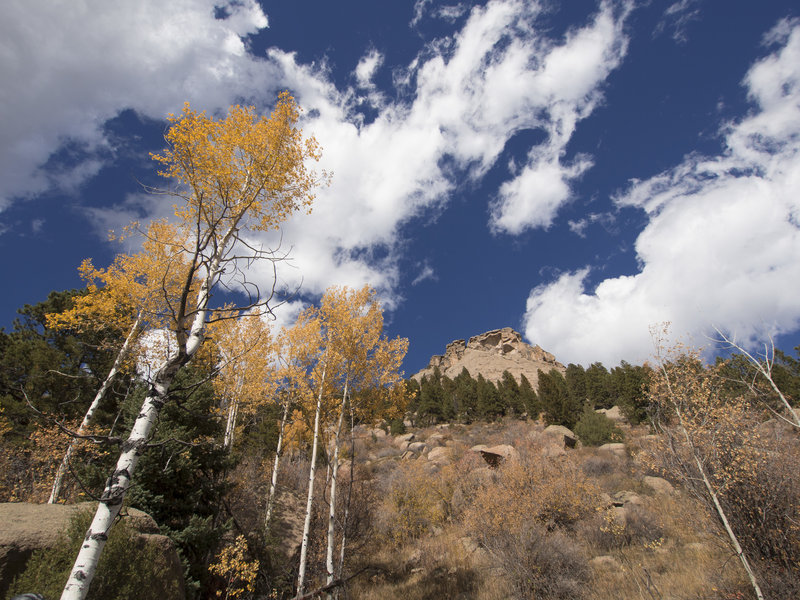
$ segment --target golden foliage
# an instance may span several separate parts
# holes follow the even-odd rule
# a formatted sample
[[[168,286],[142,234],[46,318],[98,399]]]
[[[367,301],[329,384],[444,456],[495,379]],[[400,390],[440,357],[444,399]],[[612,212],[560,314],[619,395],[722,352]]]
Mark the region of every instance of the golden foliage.
[[[90,259],[85,259],[79,267],[80,276],[87,284],[86,294],[75,297],[73,308],[60,313],[47,315],[47,326],[58,329],[74,329],[80,332],[106,326],[125,333],[139,316],[139,330],[149,327],[171,327],[175,306],[180,300],[179,295],[185,282],[187,263],[184,246],[185,242],[176,226],[160,219],[151,223],[146,230],[141,252],[133,254],[118,254],[107,269],[96,269]],[[192,291],[196,294],[197,282],[192,282]]]
[[[259,561],[255,559],[251,561],[247,561],[248,546],[244,536],[239,535],[233,543],[225,546],[217,556],[216,561],[209,566],[209,573],[223,577],[226,583],[225,591],[217,591],[217,597],[227,600],[229,598],[238,598],[247,593],[252,593],[255,589],[255,584],[259,568]]]
[[[501,535],[505,531],[519,531],[527,522],[535,521],[549,528],[568,526],[593,515],[601,504],[599,489],[589,481],[575,461],[567,457],[557,461],[541,456],[535,455],[524,460],[507,462],[499,471],[497,481],[494,485],[483,487],[476,495],[471,507],[467,510],[464,519],[469,529],[480,532],[487,536]]]
[[[197,113],[186,103],[180,116],[168,115],[172,125],[165,136],[169,147],[160,154],[151,154],[152,158],[163,165],[160,175],[176,181],[181,188],[177,193],[187,200],[186,204],[175,208],[176,215],[184,222],[201,224],[205,228],[224,230],[236,225],[246,213],[253,228],[263,230],[276,228],[299,208],[309,210],[314,197],[310,190],[318,183],[313,173],[308,171],[305,165],[306,159],[319,160],[322,151],[314,138],[303,139],[302,130],[296,127],[301,112],[292,96],[283,91],[270,117],[258,116],[254,107],[231,106],[225,119],[215,120],[204,112]]]

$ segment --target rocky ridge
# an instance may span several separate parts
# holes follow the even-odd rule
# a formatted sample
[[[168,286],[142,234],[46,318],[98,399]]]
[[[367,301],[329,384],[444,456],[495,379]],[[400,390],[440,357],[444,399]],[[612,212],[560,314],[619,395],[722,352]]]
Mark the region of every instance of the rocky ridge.
[[[496,382],[501,380],[503,372],[507,370],[519,381],[523,373],[535,389],[538,382],[537,370],[547,372],[554,368],[563,373],[565,368],[554,356],[537,345],[533,346],[523,341],[521,334],[509,327],[481,333],[466,340],[455,340],[447,345],[444,354],[432,356],[427,367],[414,374],[413,378],[419,380],[426,375],[432,375],[437,366],[442,374],[453,379],[466,367],[472,377],[477,377],[479,373],[486,379]]]

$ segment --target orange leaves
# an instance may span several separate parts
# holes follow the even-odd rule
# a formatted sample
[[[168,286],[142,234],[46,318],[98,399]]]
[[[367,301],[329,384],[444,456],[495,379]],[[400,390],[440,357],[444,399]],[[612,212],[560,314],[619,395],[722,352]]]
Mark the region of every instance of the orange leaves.
[[[309,210],[314,197],[311,191],[318,182],[314,173],[306,170],[306,160],[319,160],[321,151],[314,137],[303,140],[302,131],[296,126],[300,110],[292,97],[284,91],[280,96],[276,107],[269,118],[257,115],[254,107],[231,106],[226,118],[217,120],[195,111],[186,103],[180,116],[170,115],[171,126],[165,137],[169,147],[161,154],[152,154],[152,158],[163,165],[160,175],[176,180],[180,188],[177,192],[186,198],[188,204],[176,208],[176,215],[187,223],[198,223],[205,227],[228,229],[237,227],[246,215],[251,228],[263,230],[276,228],[296,210]]]
[[[118,254],[111,265],[105,269],[95,268],[90,259],[85,259],[79,267],[80,276],[87,284],[86,294],[75,298],[73,309],[56,314],[47,315],[48,326],[55,328],[72,328],[79,331],[108,327],[123,332],[127,331],[139,316],[139,328],[172,326],[173,308],[179,299],[180,291],[184,283],[186,268],[185,240],[181,238],[179,230],[165,221],[154,221],[147,228],[141,252],[134,254]],[[197,283],[193,282],[193,288],[196,294]]]
[[[209,325],[208,334],[215,342],[219,363],[219,372],[213,383],[215,391],[222,397],[235,400],[245,412],[250,412],[259,404],[271,401],[276,385],[274,367],[274,341],[269,323],[256,311],[241,315],[237,320],[227,319],[215,322]]]

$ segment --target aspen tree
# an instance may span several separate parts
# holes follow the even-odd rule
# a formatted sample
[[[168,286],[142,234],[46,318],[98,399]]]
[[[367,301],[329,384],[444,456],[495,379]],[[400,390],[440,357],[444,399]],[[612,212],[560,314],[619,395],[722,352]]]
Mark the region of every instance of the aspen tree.
[[[122,334],[127,329],[127,335],[118,351],[114,362],[90,404],[76,432],[78,437],[85,434],[98,408],[118,373],[135,362],[136,346],[143,332],[150,328],[171,326],[166,314],[166,305],[183,283],[174,277],[187,266],[179,264],[183,256],[176,250],[181,246],[175,227],[163,221],[154,221],[148,228],[141,252],[133,255],[119,254],[108,269],[96,269],[89,259],[83,261],[79,270],[82,279],[87,282],[87,293],[77,297],[72,308],[64,312],[47,314],[47,324],[54,329],[73,329],[80,331],[101,327],[118,330]],[[79,438],[75,437],[68,446],[56,473],[48,503],[57,503],[63,480]]]
[[[241,256],[234,250],[246,248],[245,264],[260,259],[276,261],[281,259],[276,253],[255,249],[243,239],[248,230],[273,230],[297,211],[310,209],[313,198],[312,190],[319,182],[306,166],[306,161],[320,158],[320,150],[313,137],[305,140],[297,125],[299,110],[292,96],[282,93],[270,118],[256,116],[255,108],[231,107],[226,118],[217,120],[192,110],[187,103],[180,116],[170,115],[171,126],[165,136],[167,149],[151,157],[164,168],[158,173],[175,183],[176,188],[167,192],[179,198],[175,211],[182,238],[188,241],[177,249],[188,267],[179,274],[182,283],[176,299],[167,304],[173,326],[174,345],[165,361],[154,373],[141,409],[98,504],[97,511],[77,557],[61,598],[65,600],[85,599],[110,529],[119,512],[133,477],[139,457],[146,447],[162,407],[168,400],[169,390],[179,371],[196,356],[204,341],[207,323],[211,315],[211,296],[224,274],[244,276]],[[250,303],[268,313],[271,294]]]
[[[658,407],[660,417],[656,421],[658,428],[667,437],[668,445],[661,457],[673,461],[674,469],[692,491],[709,504],[722,526],[734,552],[745,570],[757,599],[763,600],[764,596],[749,557],[743,548],[724,504],[723,491],[737,479],[758,468],[759,452],[756,433],[742,428],[749,406],[741,399],[722,399],[719,394],[720,382],[716,380],[715,374],[703,365],[696,351],[685,348],[678,348],[670,352],[665,351],[664,342],[668,329],[666,324],[662,330],[651,330],[656,345],[657,365],[651,376],[649,395]]]
[[[286,436],[286,428],[293,403],[314,396],[307,376],[313,362],[317,357],[315,352],[318,348],[318,322],[314,317],[314,312],[303,312],[292,327],[282,329],[278,337],[276,349],[277,366],[278,370],[276,374],[277,384],[282,396],[283,411],[279,427],[279,432],[264,520],[265,535],[269,534],[269,529],[275,502],[280,461]]]
[[[323,400],[325,396],[325,385],[330,386],[330,381],[326,379],[329,367],[333,372],[337,358],[332,350],[329,340],[319,318],[312,318],[317,327],[316,334],[317,346],[320,350],[319,359],[312,371],[312,388],[316,390],[316,399],[312,435],[312,449],[310,461],[307,499],[304,522],[297,585],[297,597],[302,596],[304,591],[310,534],[311,521],[316,472],[316,466],[320,433],[320,422],[322,414]],[[313,330],[308,331],[313,334]]]
[[[785,416],[777,412],[767,405],[776,417],[800,430],[800,414],[793,409],[791,404],[773,377],[773,369],[775,362],[775,347],[773,341],[770,337],[769,344],[764,344],[763,360],[754,356],[740,345],[732,338],[727,336],[718,329],[716,329],[720,337],[718,341],[741,353],[768,385],[781,402],[785,412]],[[755,396],[759,396],[755,381],[744,382]]]
[[[257,309],[248,312],[235,319],[223,319],[211,325],[209,329],[209,336],[214,338],[216,350],[219,355],[218,373],[213,382],[215,392],[224,400],[226,413],[226,425],[223,443],[223,447],[228,450],[232,447],[237,420],[240,410],[251,412],[258,405],[271,400],[276,388],[275,374],[273,369],[274,345],[269,325]]]
[[[327,576],[326,584],[331,584],[335,576],[334,566],[335,534],[339,459],[342,427],[351,394],[372,387],[379,390],[399,383],[401,379],[399,368],[407,349],[407,339],[398,339],[391,342],[383,337],[383,314],[374,290],[367,285],[358,290],[332,288],[327,291],[321,306],[321,312],[329,327],[331,340],[340,359],[337,377],[343,390],[334,438],[331,468],[326,560]],[[351,456],[351,476],[355,463],[355,457]],[[344,537],[341,551],[344,552]]]

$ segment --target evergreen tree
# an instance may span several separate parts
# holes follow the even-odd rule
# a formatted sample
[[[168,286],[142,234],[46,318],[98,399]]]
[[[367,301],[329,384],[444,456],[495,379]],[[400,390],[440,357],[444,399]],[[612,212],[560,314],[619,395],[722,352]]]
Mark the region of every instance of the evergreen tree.
[[[523,373],[520,378],[519,391],[520,389],[520,396],[526,411],[531,419],[537,419],[541,411],[541,404],[535,391],[526,376]]]
[[[611,408],[615,402],[609,386],[610,378],[607,369],[599,362],[594,362],[586,371],[586,393],[594,408]]]
[[[171,400],[162,411],[159,426],[147,452],[141,457],[138,469],[139,476],[131,487],[128,497],[130,505],[151,515],[159,525],[163,533],[175,541],[184,566],[188,596],[197,597],[207,578],[208,561],[213,550],[224,533],[226,517],[221,511],[222,496],[226,490],[225,473],[233,464],[229,453],[221,444],[225,423],[216,416],[217,401],[209,379],[210,371],[195,363],[182,371],[178,376]],[[125,403],[126,428],[133,425],[147,387],[141,386]]]
[[[470,423],[477,418],[478,414],[477,381],[471,377],[468,370],[464,367],[459,375],[455,376],[454,383],[455,385],[454,390],[459,408],[458,415],[459,420],[466,423]]]
[[[477,379],[476,389],[477,393],[477,404],[478,414],[480,418],[488,421],[492,421],[504,414],[504,408],[494,383],[485,379],[480,373]]]
[[[570,363],[567,367],[564,376],[568,391],[572,401],[583,405],[589,398],[587,383],[587,376],[583,366]]]
[[[424,426],[434,424],[441,421],[444,417],[444,402],[445,404],[444,390],[441,383],[441,374],[437,366],[432,375],[423,377],[420,383],[420,393],[417,411],[417,419],[418,423]]]
[[[497,387],[501,400],[505,408],[506,414],[511,414],[520,415],[527,411],[521,396],[520,388],[515,378],[509,371],[505,370],[502,375],[502,378]]]
[[[440,379],[443,393],[442,416],[442,420],[446,422],[452,422],[456,420],[461,410],[459,398],[456,388],[455,381],[444,375]]]
[[[647,420],[649,403],[647,392],[647,387],[651,371],[648,367],[632,365],[622,360],[620,366],[613,368],[610,374],[610,382],[609,387],[617,404],[628,421],[634,425]]]
[[[571,398],[564,377],[559,371],[552,369],[548,374],[539,370],[538,374],[539,382],[539,397],[544,411],[545,423],[550,424],[562,425],[572,429],[582,413],[582,405]]]

